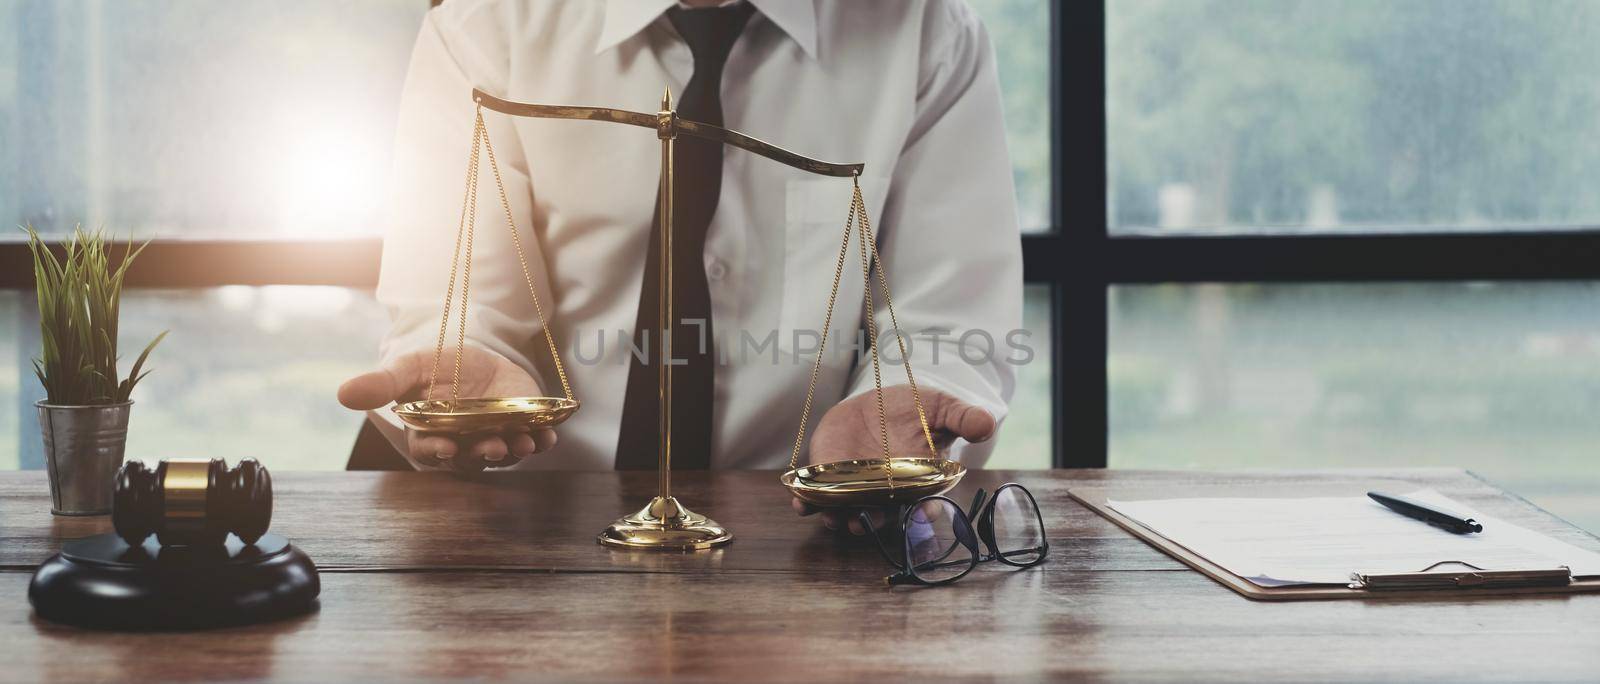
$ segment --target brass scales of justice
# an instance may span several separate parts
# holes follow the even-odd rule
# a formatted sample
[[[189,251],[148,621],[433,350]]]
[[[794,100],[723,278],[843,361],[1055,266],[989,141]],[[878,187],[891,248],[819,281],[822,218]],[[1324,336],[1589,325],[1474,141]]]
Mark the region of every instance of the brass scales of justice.
[[[474,88],[472,96],[477,108],[462,208],[427,393],[423,400],[402,403],[392,409],[400,419],[415,428],[464,434],[516,427],[545,428],[561,424],[581,406],[566,374],[522,246],[483,118],[483,108],[512,116],[619,123],[655,130],[661,146],[661,171],[658,192],[662,234],[659,253],[658,320],[674,327],[672,287],[674,140],[680,135],[730,145],[817,175],[852,178],[853,196],[845,223],[817,356],[814,362],[788,470],[779,479],[800,500],[823,507],[892,505],[953,488],[965,473],[963,465],[942,457],[935,446],[897,321],[858,180],[865,165],[832,163],[808,158],[733,130],[678,117],[667,89],[657,114],[606,108],[508,102]],[[460,366],[465,337],[481,150],[487,153],[516,252],[564,397],[460,397]],[[864,301],[877,402],[881,455],[800,468],[799,458],[853,231],[856,236],[865,289]],[[631,549],[700,550],[722,545],[734,539],[729,529],[683,506],[671,493],[671,468],[672,336],[667,328],[661,336],[658,370],[659,403],[658,494],[645,507],[614,522],[599,535],[600,544]],[[873,290],[873,272],[892,321],[929,456],[892,456],[884,403]],[[450,398],[433,398],[453,309],[459,310]],[[455,306],[459,274],[459,308]]]

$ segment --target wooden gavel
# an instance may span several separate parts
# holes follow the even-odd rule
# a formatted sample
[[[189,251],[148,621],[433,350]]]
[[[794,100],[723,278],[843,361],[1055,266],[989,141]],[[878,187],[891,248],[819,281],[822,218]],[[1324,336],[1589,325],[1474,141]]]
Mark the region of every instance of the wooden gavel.
[[[115,532],[131,546],[138,547],[152,532],[162,546],[202,546],[223,544],[231,531],[247,544],[252,544],[268,531],[272,510],[272,488],[269,472],[255,460],[246,458],[230,470],[222,459],[165,459],[153,471],[139,461],[125,462],[116,479],[112,513]]]

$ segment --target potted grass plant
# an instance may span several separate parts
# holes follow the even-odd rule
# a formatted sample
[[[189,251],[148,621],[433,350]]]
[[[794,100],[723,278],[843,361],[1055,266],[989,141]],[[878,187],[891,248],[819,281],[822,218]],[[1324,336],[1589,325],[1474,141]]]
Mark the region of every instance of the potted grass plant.
[[[41,355],[33,359],[34,370],[46,393],[46,399],[36,402],[50,481],[53,513],[60,515],[92,515],[110,513],[115,475],[123,460],[133,389],[148,372],[142,370],[149,354],[166,335],[163,331],[143,349],[126,377],[118,375],[118,318],[124,275],[143,248],[128,245],[115,265],[105,232],[77,229],[61,251],[54,251],[29,225],[26,229],[33,259],[42,343]]]

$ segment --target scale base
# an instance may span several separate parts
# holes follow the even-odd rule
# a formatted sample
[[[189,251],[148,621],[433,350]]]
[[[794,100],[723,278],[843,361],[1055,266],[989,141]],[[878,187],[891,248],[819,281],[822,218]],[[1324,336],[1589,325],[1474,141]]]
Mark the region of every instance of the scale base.
[[[654,498],[645,508],[615,522],[599,535],[598,540],[602,545],[633,549],[651,549],[685,551],[709,549],[733,541],[732,533],[716,522],[685,508],[672,496]]]
[[[160,547],[152,534],[140,547],[130,547],[115,534],[104,534],[70,542],[37,569],[29,586],[29,599],[41,619],[88,628],[138,631],[204,628],[255,623],[313,611],[321,585],[312,560],[282,537],[270,533],[248,546],[230,534],[225,545],[213,547]]]

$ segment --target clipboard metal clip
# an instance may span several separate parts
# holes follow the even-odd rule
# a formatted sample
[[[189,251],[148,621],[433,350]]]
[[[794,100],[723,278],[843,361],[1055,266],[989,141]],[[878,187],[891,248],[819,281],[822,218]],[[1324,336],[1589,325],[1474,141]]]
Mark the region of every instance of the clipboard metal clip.
[[[1349,588],[1371,591],[1531,587],[1564,586],[1571,584],[1572,574],[1569,566],[1537,570],[1487,570],[1463,561],[1440,561],[1418,572],[1381,574],[1352,573]],[[1458,565],[1466,567],[1470,570],[1456,572],[1433,572],[1441,565]]]

